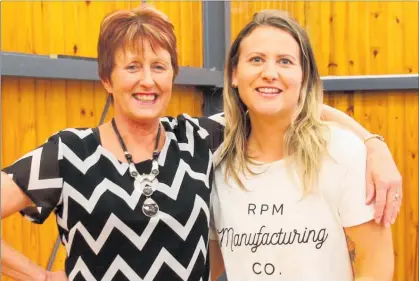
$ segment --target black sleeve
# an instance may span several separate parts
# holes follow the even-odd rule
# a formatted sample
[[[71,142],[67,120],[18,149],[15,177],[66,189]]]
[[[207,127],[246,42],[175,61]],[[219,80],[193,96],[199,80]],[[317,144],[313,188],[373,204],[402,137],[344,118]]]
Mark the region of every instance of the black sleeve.
[[[224,133],[225,121],[224,114],[223,112],[207,117],[201,117],[197,118],[199,122],[199,125],[207,131],[209,135],[209,140],[211,151],[215,151],[222,144],[224,137]]]
[[[57,134],[52,136],[42,145],[26,154],[11,165],[2,169],[2,171],[9,175],[17,185],[33,202],[35,206],[27,207],[19,212],[33,222],[40,224],[44,222],[60,201],[61,193],[63,185],[63,180],[60,174],[60,160],[62,156],[60,141],[60,136]]]

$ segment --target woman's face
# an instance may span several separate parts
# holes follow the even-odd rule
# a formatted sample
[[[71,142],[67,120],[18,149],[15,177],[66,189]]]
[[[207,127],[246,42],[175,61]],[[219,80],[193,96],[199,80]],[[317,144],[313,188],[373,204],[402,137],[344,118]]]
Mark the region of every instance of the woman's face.
[[[249,114],[254,115],[277,117],[290,117],[294,112],[297,107],[303,76],[300,54],[300,47],[296,40],[287,32],[278,28],[267,26],[261,26],[254,29],[252,33],[243,39],[240,45],[240,53],[237,67],[232,74],[232,82],[233,86],[237,87],[240,97],[249,110]]]
[[[174,74],[171,62],[171,57],[168,51],[162,48],[157,47],[153,50],[149,42],[144,40],[142,49],[136,52],[132,52],[129,47],[124,50],[121,47],[115,54],[115,62],[113,70],[111,74],[111,81],[107,82],[103,82],[107,91],[113,94],[115,109],[115,114],[121,114],[130,119],[138,121],[152,121],[162,116],[166,110],[171,97],[173,76]]]

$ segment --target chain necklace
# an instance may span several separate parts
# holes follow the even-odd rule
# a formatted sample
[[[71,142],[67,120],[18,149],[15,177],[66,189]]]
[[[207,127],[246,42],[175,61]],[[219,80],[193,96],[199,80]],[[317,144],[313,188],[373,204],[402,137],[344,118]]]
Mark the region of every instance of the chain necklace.
[[[128,152],[125,144],[122,138],[116,125],[115,119],[113,117],[112,121],[112,125],[115,132],[124,151],[125,157],[129,165],[129,172],[130,176],[134,179],[134,188],[142,192],[142,193],[146,198],[143,204],[142,209],[145,216],[151,217],[155,216],[159,211],[159,206],[151,197],[155,190],[158,184],[158,181],[156,177],[159,173],[159,167],[157,159],[158,159],[159,155],[158,147],[160,138],[161,126],[159,122],[159,125],[154,150],[152,154],[152,166],[150,174],[140,174],[137,170],[132,160],[132,155]]]

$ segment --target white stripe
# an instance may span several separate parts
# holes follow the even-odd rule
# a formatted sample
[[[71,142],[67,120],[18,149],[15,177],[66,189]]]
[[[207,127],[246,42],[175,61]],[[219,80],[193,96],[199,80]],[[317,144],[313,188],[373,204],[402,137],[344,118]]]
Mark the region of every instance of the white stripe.
[[[189,277],[196,262],[200,254],[206,257],[207,250],[203,238],[200,237],[194,252],[187,267],[186,268],[163,247],[152,265],[143,280],[125,261],[125,260],[118,255],[114,260],[101,280],[104,281],[111,281],[117,273],[119,271],[132,281],[153,281],[164,264],[171,268],[182,280],[186,281]],[[79,272],[82,275],[86,281],[96,281],[96,280],[81,257],[79,257],[73,270],[69,275],[69,281],[73,281]]]
[[[40,179],[40,171],[41,159],[43,147],[39,147],[39,148],[34,150],[23,157],[24,158],[31,156],[32,157],[29,180],[28,185],[28,190],[36,190],[56,188],[61,188],[63,183],[63,178]]]
[[[108,151],[99,145],[94,153],[89,156],[84,160],[81,160],[66,144],[62,143],[62,148],[63,156],[77,169],[84,174],[99,161],[100,157],[103,156],[105,157],[113,164],[120,175],[124,175],[124,174],[128,168],[128,163],[121,163]]]
[[[135,232],[115,215],[111,214],[97,239],[93,238],[84,225],[80,222],[70,229],[68,236],[68,241],[64,238],[63,241],[69,256],[76,231],[81,234],[93,252],[97,255],[101,250],[103,246],[111,235],[115,228],[124,235],[141,251],[149,239],[158,223],[161,221],[167,225],[181,238],[182,238],[185,242],[199,215],[200,211],[203,210],[206,215],[208,223],[209,221],[209,209],[207,204],[200,196],[196,195],[193,208],[187,222],[184,226],[175,219],[175,218],[168,214],[160,211],[158,216],[151,218],[145,229],[141,235],[139,235]]]
[[[83,139],[87,136],[88,136],[93,133],[92,129],[89,128],[89,129],[82,130],[73,128],[68,128],[61,131],[66,132],[70,132],[76,135],[81,139]]]
[[[208,189],[209,187],[209,177],[211,169],[212,163],[212,155],[209,150],[209,159],[206,174],[201,173],[193,171],[189,165],[182,159],[180,159],[179,165],[177,169],[173,180],[170,186],[161,182],[160,181],[156,189],[165,194],[174,200],[176,200],[179,193],[180,188],[182,184],[186,173],[192,178],[196,180],[199,180],[203,182]]]

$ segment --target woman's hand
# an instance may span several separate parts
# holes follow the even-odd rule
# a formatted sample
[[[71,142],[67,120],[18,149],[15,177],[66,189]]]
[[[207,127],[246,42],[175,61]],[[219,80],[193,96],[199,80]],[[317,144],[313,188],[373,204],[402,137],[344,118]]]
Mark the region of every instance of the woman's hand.
[[[48,271],[47,274],[45,281],[68,281],[68,279],[64,271],[58,271],[54,272]]]
[[[390,151],[385,143],[375,138],[371,138],[366,142],[368,158],[367,161],[367,204],[371,204],[375,200],[375,219],[377,223],[383,222],[386,226],[390,226],[390,224],[394,223],[400,209],[402,196],[402,178],[393,159]],[[323,105],[321,115],[323,120],[336,123],[350,130],[362,139],[370,136],[370,132],[352,118],[343,112],[327,105]]]
[[[387,228],[388,227],[395,222],[401,206],[402,196],[402,177],[393,159],[390,151],[387,145],[383,141],[373,138],[366,141],[367,151],[367,196],[366,203],[369,204],[373,203],[375,198],[375,221],[378,223],[383,222]]]

